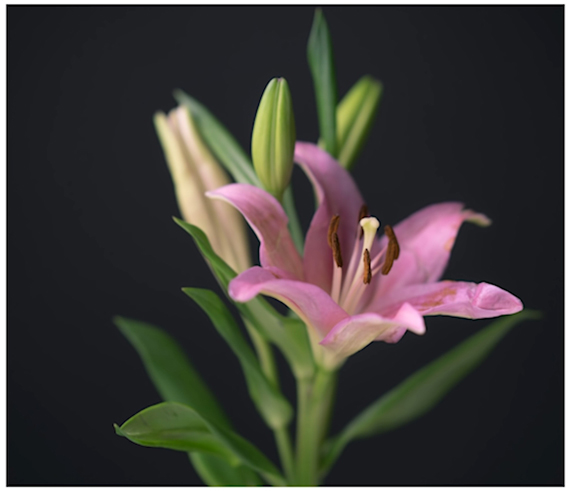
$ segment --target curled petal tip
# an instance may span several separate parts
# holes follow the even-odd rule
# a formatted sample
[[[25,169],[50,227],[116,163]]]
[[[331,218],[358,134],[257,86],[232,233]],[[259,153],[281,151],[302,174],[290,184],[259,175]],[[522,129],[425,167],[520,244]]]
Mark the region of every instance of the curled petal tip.
[[[486,283],[482,283],[478,285],[473,301],[473,305],[479,309],[503,314],[513,314],[521,311],[523,307],[522,301],[510,293],[496,286]]]
[[[468,209],[464,210],[463,214],[465,221],[484,227],[490,226],[492,224],[492,220],[484,214],[475,212],[475,211]]]

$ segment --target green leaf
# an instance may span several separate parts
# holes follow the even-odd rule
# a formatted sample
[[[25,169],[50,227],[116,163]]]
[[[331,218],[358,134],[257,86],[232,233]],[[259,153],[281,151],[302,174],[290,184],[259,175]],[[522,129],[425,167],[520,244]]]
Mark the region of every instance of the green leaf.
[[[313,80],[319,123],[320,133],[325,145],[325,150],[335,158],[337,154],[336,110],[337,102],[337,90],[331,36],[325,19],[320,8],[316,9],[307,49],[307,57]]]
[[[230,459],[237,463],[237,459],[231,451],[211,432],[209,428],[196,413],[187,406],[171,402],[166,402],[145,409],[133,416],[120,427],[115,425],[116,433],[139,445],[150,447],[158,447],[181,451],[199,451],[217,455],[224,459]]]
[[[209,486],[233,486],[237,485],[248,486],[257,486],[263,484],[255,472],[242,465],[236,466],[232,466],[228,465],[227,461],[212,454],[194,452],[190,452],[189,457],[196,471],[203,481]]]
[[[516,325],[524,320],[540,318],[540,312],[526,310],[516,314],[498,319],[451,350],[412,375],[399,385],[380,398],[357,416],[338,436],[328,443],[323,465],[324,472],[329,469],[349,442],[354,439],[367,437],[395,429],[414,420],[430,410],[454,387],[483,361],[502,338]]]
[[[287,320],[272,308],[269,303],[259,296],[246,303],[235,303],[236,307],[244,318],[250,321],[255,328],[264,338],[269,340],[279,347],[289,362],[296,376],[306,376],[314,371],[314,363],[308,337],[300,334],[298,325],[289,324]],[[174,217],[175,222],[183,229],[192,236],[196,244],[213,269],[214,273],[220,282],[225,292],[227,292],[228,283],[237,275],[213,250],[206,235],[197,227]],[[304,324],[302,328],[306,331]]]
[[[114,322],[140,355],[147,372],[163,400],[183,403],[199,408],[209,414],[213,420],[222,425],[226,424],[229,428],[230,423],[220,406],[175,340],[162,330],[149,324],[121,317],[115,317]],[[216,482],[237,485],[254,485],[258,483],[259,479],[254,472],[242,466],[237,468],[226,459],[209,454],[193,451],[191,460],[199,465],[196,470],[205,483],[211,485]],[[236,461],[232,454],[230,461]]]
[[[251,161],[231,134],[216,118],[207,108],[192,97],[181,90],[178,89],[174,91],[174,96],[178,103],[188,107],[201,135],[217,158],[231,175],[232,175],[236,182],[252,184],[258,187],[262,187],[260,182],[255,172]]]
[[[268,380],[261,370],[258,360],[242,334],[238,325],[225,305],[215,293],[208,290],[195,288],[183,288],[184,292],[200,306],[210,318],[216,329],[228,344],[238,359],[243,369],[250,395],[266,423],[273,429],[284,428],[292,418],[292,409],[289,403],[277,389]]]
[[[113,320],[121,332],[133,346],[141,358],[147,372],[155,387],[163,400],[182,403],[195,407],[198,411],[208,414],[211,419],[218,424],[230,427],[230,422],[217,401],[175,340],[161,329],[146,323],[122,317],[116,316]]]
[[[304,322],[298,318],[287,317],[281,319],[283,326],[283,331],[287,338],[288,344],[287,346],[288,352],[284,353],[286,357],[292,365],[293,373],[297,379],[310,379],[314,374],[316,369],[309,337],[308,329]]]
[[[191,235],[200,251],[214,270],[214,272],[224,288],[227,290],[228,282],[236,276],[235,272],[223,259],[219,257],[213,249],[207,236],[199,227],[188,223],[178,218],[173,217],[174,222],[189,234]]]
[[[339,103],[336,111],[337,126],[338,161],[345,167],[350,169],[361,151],[367,138],[375,118],[377,108],[379,104],[383,88],[381,83],[369,76],[364,76],[356,83]]]
[[[254,445],[224,426],[219,426],[207,417],[189,406],[173,402],[165,402],[147,408],[131,418],[120,427],[115,426],[117,433],[140,445],[187,451],[199,450],[226,458],[235,459],[236,465],[238,460],[249,467],[262,473],[269,482],[278,485],[284,485],[284,479],[276,468]]]

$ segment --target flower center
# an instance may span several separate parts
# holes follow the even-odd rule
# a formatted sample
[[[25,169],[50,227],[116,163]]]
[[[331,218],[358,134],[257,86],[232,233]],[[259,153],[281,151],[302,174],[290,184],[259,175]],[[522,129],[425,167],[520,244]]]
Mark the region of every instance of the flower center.
[[[361,209],[356,233],[358,237],[355,243],[348,266],[344,263],[338,233],[340,215],[333,216],[329,226],[327,239],[333,254],[333,276],[331,290],[331,298],[351,315],[357,311],[365,289],[371,282],[373,275],[381,271],[382,275],[387,275],[391,269],[395,260],[399,257],[399,245],[393,230],[391,226],[387,225],[384,230],[388,240],[387,246],[372,259],[370,253],[372,249],[380,223],[377,218],[369,216],[365,204]]]

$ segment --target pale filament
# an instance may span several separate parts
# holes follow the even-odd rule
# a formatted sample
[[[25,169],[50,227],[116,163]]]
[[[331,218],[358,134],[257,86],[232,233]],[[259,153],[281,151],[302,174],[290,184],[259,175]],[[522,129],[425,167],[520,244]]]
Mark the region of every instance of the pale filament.
[[[367,217],[360,220],[360,225],[364,232],[364,238],[360,250],[360,254],[355,254],[360,243],[356,242],[353,254],[358,258],[358,266],[354,274],[346,277],[340,297],[339,305],[345,309],[350,314],[354,311],[362,294],[362,291],[366,286],[363,281],[364,266],[363,259],[365,249],[371,250],[373,245],[377,230],[381,223],[374,217]],[[350,277],[353,281],[348,281]],[[351,267],[352,265],[352,259],[351,257]]]
[[[342,268],[337,266],[335,259],[333,257],[333,276],[331,292],[331,298],[339,305],[340,289],[342,281]]]
[[[349,265],[347,269],[345,269],[345,278],[355,277],[354,276],[358,261],[361,261],[362,257],[362,252],[359,248],[358,245],[361,239],[360,234],[363,229],[360,225],[360,221],[358,222],[356,233],[356,237],[355,245],[353,249]],[[346,281],[343,286],[343,290],[342,295],[346,295],[347,286]]]

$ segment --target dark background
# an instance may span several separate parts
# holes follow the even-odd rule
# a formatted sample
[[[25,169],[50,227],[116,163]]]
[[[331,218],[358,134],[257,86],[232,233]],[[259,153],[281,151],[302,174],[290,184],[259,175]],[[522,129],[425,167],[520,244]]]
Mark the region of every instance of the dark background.
[[[169,175],[151,122],[154,111],[174,108],[171,90],[180,87],[208,106],[248,150],[254,113],[264,86],[273,76],[285,76],[291,86],[299,140],[315,141],[318,137],[313,88],[304,53],[313,15],[313,7],[8,7],[8,328],[8,484],[199,484],[184,453],[139,447],[115,435],[112,426],[159,400],[134,351],[110,321],[116,313],[158,324],[177,338],[230,414],[238,430],[274,458],[273,442],[248,398],[238,363],[200,310],[179,289],[185,285],[217,288],[191,239],[170,220],[178,213]],[[495,220],[488,229],[464,225],[444,278],[495,283],[519,296],[528,308],[543,310],[544,320],[521,323],[497,348],[486,362],[448,395],[436,410],[398,431],[349,445],[326,484],[563,484],[563,6],[553,7],[324,7],[333,38],[340,96],[365,72],[383,80],[385,93],[375,126],[354,173],[372,212],[385,223],[394,223],[433,201],[460,200]],[[338,431],[352,416],[402,379],[490,322],[435,317],[427,319],[428,331],[422,338],[408,333],[398,345],[376,343],[350,359],[341,372],[333,431]],[[305,225],[311,216],[312,197],[306,179],[295,171],[298,201]],[[287,394],[294,398],[294,384],[285,370],[282,380]]]

